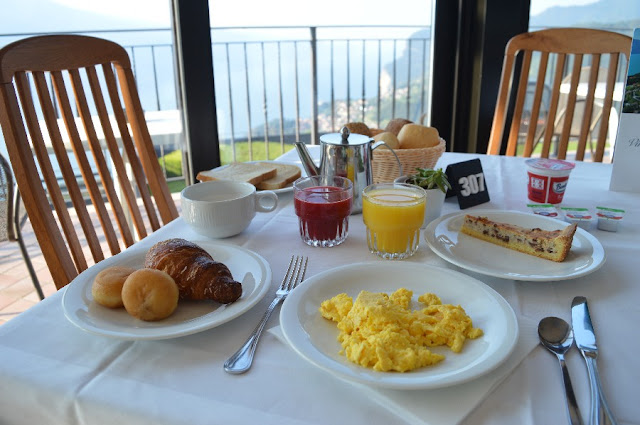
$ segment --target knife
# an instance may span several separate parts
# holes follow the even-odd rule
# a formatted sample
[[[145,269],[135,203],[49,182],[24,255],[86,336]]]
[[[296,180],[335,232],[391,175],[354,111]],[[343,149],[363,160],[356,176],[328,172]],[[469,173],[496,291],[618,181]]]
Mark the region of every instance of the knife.
[[[596,339],[590,316],[586,298],[582,296],[578,296],[573,299],[571,311],[572,319],[572,324],[576,345],[581,352],[586,364],[588,372],[590,384],[590,396],[591,400],[590,417],[589,424],[596,425],[608,423],[614,425],[618,425],[610,409],[603,393],[597,367],[596,360],[598,356],[598,349],[596,343]]]

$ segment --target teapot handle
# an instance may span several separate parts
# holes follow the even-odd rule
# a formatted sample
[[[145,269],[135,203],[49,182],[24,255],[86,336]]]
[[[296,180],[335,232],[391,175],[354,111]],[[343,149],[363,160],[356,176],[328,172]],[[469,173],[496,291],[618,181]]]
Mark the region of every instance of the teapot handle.
[[[383,145],[389,149],[395,157],[398,164],[399,170],[399,177],[403,176],[403,172],[402,165],[398,157],[393,148],[390,147],[386,142],[382,141],[377,141],[379,142],[375,142],[372,146],[372,151],[377,148]]]

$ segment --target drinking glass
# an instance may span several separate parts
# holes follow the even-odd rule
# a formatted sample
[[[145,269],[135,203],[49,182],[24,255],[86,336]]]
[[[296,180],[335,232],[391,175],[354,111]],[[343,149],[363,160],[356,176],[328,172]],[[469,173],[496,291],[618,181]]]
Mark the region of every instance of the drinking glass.
[[[299,219],[299,229],[302,240],[308,245],[318,247],[331,247],[341,244],[346,240],[348,233],[348,222],[352,207],[353,197],[353,188],[351,180],[343,177],[333,177],[318,175],[319,176],[304,177],[297,180],[293,183],[295,212]]]
[[[420,228],[424,219],[426,200],[426,192],[422,187],[401,183],[382,183],[367,186],[363,192],[363,220],[366,226],[368,247],[371,252],[385,259],[403,259],[411,256],[418,250]]]

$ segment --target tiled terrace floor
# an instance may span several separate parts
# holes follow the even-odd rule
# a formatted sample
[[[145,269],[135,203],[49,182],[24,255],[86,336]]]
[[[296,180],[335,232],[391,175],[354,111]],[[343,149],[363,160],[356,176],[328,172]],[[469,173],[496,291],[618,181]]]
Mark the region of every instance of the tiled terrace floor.
[[[17,242],[0,242],[0,326],[39,302],[39,298],[28,272]],[[30,224],[28,220],[22,230],[24,240],[39,281],[44,293],[45,297],[55,293],[56,289]],[[179,193],[172,194],[179,209]]]

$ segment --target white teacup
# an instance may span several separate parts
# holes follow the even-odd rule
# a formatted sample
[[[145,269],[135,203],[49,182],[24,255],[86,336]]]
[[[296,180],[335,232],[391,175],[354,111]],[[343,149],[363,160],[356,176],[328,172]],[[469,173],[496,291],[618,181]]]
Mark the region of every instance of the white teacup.
[[[256,192],[256,187],[249,183],[228,181],[210,181],[195,184],[187,187],[181,191],[181,214],[184,220],[198,233],[211,238],[223,238],[232,236],[242,232],[248,227],[257,212],[271,212],[277,207],[278,199],[277,195],[271,191]]]

